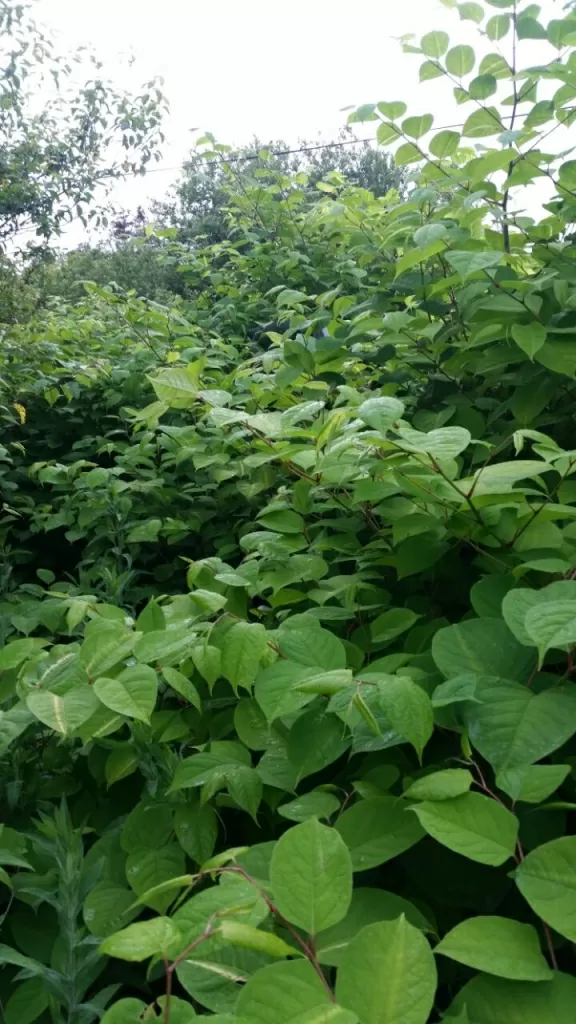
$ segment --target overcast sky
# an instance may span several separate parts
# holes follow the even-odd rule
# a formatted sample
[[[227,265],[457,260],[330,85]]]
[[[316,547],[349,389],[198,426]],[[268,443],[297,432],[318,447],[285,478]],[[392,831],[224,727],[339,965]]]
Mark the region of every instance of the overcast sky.
[[[411,114],[433,112],[436,127],[463,120],[463,108],[456,107],[450,88],[440,79],[418,85],[419,56],[403,55],[397,37],[412,32],[418,37],[436,27],[449,32],[452,44],[471,41],[477,47],[476,27],[434,0],[290,0],[282,4],[267,0],[129,0],[37,0],[36,17],[58,36],[60,50],[72,49],[82,43],[91,44],[117,85],[134,88],[157,74],[163,78],[171,110],[166,126],[167,140],[159,171],[116,188],[115,200],[132,210],[149,196],[162,197],[177,178],[176,170],[193,144],[192,129],[211,130],[219,140],[237,146],[255,135],[264,140],[282,138],[291,143],[300,138],[335,138],[345,118],[340,108],[372,101],[402,99],[408,103]],[[541,0],[543,20],[560,15],[563,0]],[[521,44],[526,64],[543,53],[530,40]],[[511,45],[505,38],[501,44],[488,43],[489,50]],[[361,135],[372,135],[371,124],[360,126]]]

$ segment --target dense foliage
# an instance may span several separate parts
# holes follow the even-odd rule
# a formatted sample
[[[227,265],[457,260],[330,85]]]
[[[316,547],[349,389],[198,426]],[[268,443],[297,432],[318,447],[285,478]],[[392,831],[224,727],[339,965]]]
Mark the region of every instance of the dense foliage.
[[[405,48],[421,58],[421,79],[446,76],[464,110],[462,128],[435,131],[431,114],[411,115],[393,99],[356,110],[350,120],[376,122],[378,138],[414,176],[409,193],[377,197],[333,172],[317,182],[315,203],[305,174],[246,176],[228,191],[229,238],[200,249],[160,237],[160,257],[186,282],[186,295],[161,304],[93,284],[82,301],[3,332],[0,373],[3,405],[0,649],[0,878],[3,903],[0,992],[6,1023],[131,1024],[143,1020],[188,1024],[198,1015],[228,1024],[573,1024],[576,995],[576,837],[571,835],[576,807],[576,454],[573,443],[576,360],[576,161],[554,153],[553,132],[576,117],[576,16],[569,13],[542,24],[536,5],[488,0],[445,4],[480,28],[482,57],[437,30]],[[527,215],[527,185],[545,179],[551,194],[540,219]],[[542,40],[542,64],[523,66],[525,40]],[[213,145],[205,159],[226,162],[226,148]]]

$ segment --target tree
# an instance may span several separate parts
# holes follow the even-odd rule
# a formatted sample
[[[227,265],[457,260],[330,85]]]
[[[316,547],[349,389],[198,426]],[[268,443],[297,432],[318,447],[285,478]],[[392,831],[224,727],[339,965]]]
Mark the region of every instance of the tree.
[[[403,190],[405,176],[382,149],[373,149],[368,142],[356,142],[350,128],[341,130],[339,141],[331,144],[301,140],[294,149],[280,139],[264,145],[256,138],[249,144],[232,153],[224,146],[218,159],[207,160],[199,151],[193,151],[184,165],[182,176],[170,200],[154,204],[153,211],[159,223],[177,227],[181,241],[204,239],[208,243],[221,241],[228,237],[229,228],[226,211],[230,201],[230,191],[242,192],[246,180],[257,178],[262,184],[273,183],[280,175],[307,175],[307,184],[313,195],[316,184],[331,172],[337,172],[353,185],[370,190],[378,198],[392,189]]]
[[[21,250],[24,235],[36,236],[43,244],[59,233],[65,223],[78,216],[84,221],[102,215],[93,200],[107,190],[115,179],[128,173],[143,173],[149,162],[157,157],[162,138],[161,123],[165,103],[158,84],[150,81],[139,96],[117,92],[101,75],[101,66],[95,56],[83,49],[68,60],[58,54],[50,40],[31,17],[28,8],[13,0],[0,0],[0,63],[0,247],[11,241]],[[42,109],[37,111],[39,95],[43,101]]]

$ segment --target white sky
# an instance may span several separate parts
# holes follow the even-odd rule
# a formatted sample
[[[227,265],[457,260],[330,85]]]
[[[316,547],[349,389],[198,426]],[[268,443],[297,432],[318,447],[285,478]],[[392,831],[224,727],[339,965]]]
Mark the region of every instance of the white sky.
[[[114,84],[134,89],[157,74],[162,77],[171,108],[165,127],[167,139],[160,168],[178,166],[191,148],[193,128],[213,132],[219,141],[238,146],[255,135],[264,140],[281,137],[291,143],[300,138],[335,138],[346,117],[340,110],[349,104],[400,99],[408,103],[410,114],[433,112],[436,127],[462,121],[470,110],[456,106],[449,85],[440,79],[418,84],[419,56],[403,54],[396,37],[413,31],[417,37],[439,27],[450,34],[452,45],[466,41],[478,46],[477,28],[434,0],[291,0],[281,4],[270,0],[128,0],[37,0],[36,18],[56,34],[60,51],[88,42],[103,61]],[[114,199],[131,210],[151,196],[161,198],[178,177],[176,171],[162,170],[115,187]],[[543,59],[542,45],[524,40],[520,54],[525,63]],[[541,0],[542,21],[561,16],[562,0]],[[511,45],[505,38],[501,43],[484,43],[485,51]],[[373,125],[359,125],[359,135],[373,135]]]

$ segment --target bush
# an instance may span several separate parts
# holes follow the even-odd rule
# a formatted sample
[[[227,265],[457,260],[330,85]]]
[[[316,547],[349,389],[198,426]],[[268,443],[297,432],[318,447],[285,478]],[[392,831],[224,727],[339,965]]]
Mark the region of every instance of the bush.
[[[189,1022],[199,1013],[219,1024],[425,1024],[439,1021],[571,1024],[576,993],[572,944],[576,939],[575,737],[576,553],[573,429],[575,164],[548,153],[548,134],[573,120],[575,16],[541,25],[536,8],[494,0],[457,9],[521,58],[523,39],[546,38],[555,48],[554,60],[525,70],[494,52],[481,58],[437,31],[406,47],[425,56],[420,77],[447,76],[470,111],[461,129],[431,134],[432,116],[407,117],[400,101],[362,107],[350,118],[378,122],[377,134],[415,174],[410,194],[378,197],[333,177],[319,182],[314,205],[304,179],[250,181],[229,197],[234,239],[191,253],[167,246],[194,300],[163,306],[93,286],[84,303],[7,334],[2,347],[5,437],[1,479],[4,493],[0,749],[5,824],[0,840],[6,935],[0,989],[7,1021]],[[539,221],[520,212],[527,185],[538,177],[550,183],[550,198]]]

